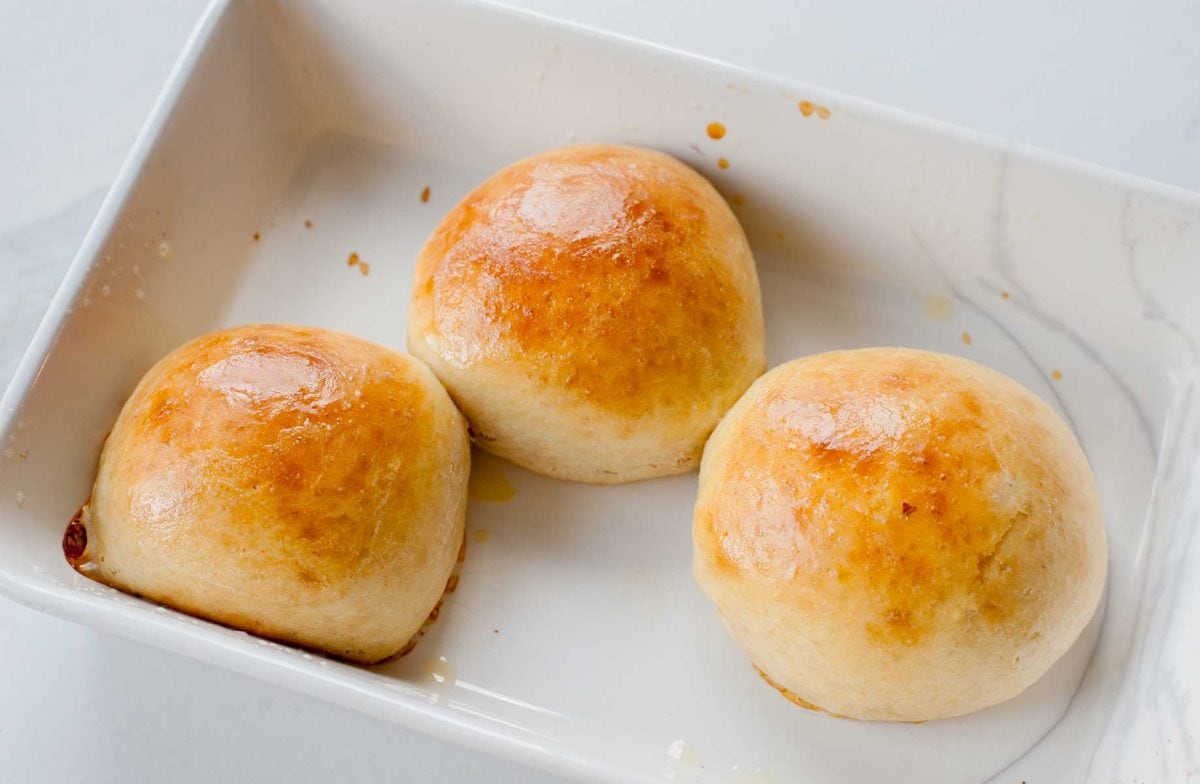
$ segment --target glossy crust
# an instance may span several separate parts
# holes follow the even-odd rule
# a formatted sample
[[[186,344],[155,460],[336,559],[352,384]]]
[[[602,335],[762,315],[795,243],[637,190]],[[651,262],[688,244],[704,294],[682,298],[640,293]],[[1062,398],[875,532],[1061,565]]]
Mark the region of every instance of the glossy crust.
[[[148,372],[125,405],[103,449],[93,495],[79,518],[86,532],[86,551],[71,560],[81,572],[101,582],[221,623],[368,664],[401,652],[440,600],[463,542],[469,450],[464,420],[432,374],[418,360],[348,335],[304,327],[253,325],[205,335],[172,352]]]
[[[506,167],[464,198],[433,232],[418,260],[409,325],[409,349],[428,363],[469,418],[480,447],[547,475],[590,482],[618,482],[683,472],[697,466],[704,441],[724,413],[764,368],[761,304],[753,257],[737,220],[710,183],[674,158],[654,151],[610,145],[581,145],[544,153]]]
[[[1045,403],[1007,377],[967,360],[908,349],[870,349],[821,354],[781,365],[758,380],[718,427],[705,449],[693,528],[695,577],[716,605],[727,628],[767,679],[796,698],[839,716],[883,720],[922,721],[960,715],[1011,698],[1033,683],[1071,646],[1095,612],[1105,582],[1107,551],[1097,494],[1087,461],[1070,431]]]

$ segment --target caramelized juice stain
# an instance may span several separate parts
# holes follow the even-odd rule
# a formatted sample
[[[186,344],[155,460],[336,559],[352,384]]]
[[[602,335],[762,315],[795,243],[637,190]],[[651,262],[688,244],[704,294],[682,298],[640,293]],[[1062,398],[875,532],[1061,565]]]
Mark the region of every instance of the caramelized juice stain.
[[[472,538],[475,543],[482,544],[488,542],[490,538],[490,533],[485,529],[477,529],[472,533]]]
[[[946,297],[939,295],[927,295],[923,302],[923,312],[925,317],[932,321],[948,321],[954,314],[954,305],[953,301]]]
[[[313,221],[310,219],[306,219],[304,222],[304,227],[307,229],[311,229],[313,226]]]
[[[81,522],[83,511],[81,507],[71,520],[64,533],[62,544],[64,555],[71,566],[76,567],[81,563],[87,546],[87,534],[85,526]]]
[[[807,100],[803,100],[798,103],[799,110],[804,117],[810,117],[814,114],[821,119],[828,119],[831,115],[831,110],[825,106],[816,104]]]
[[[425,186],[420,195],[420,199],[422,203],[428,203],[430,199],[431,194],[431,190],[430,186]]]
[[[962,332],[962,339],[963,343],[967,346],[971,346],[973,342],[973,338],[969,332]]]

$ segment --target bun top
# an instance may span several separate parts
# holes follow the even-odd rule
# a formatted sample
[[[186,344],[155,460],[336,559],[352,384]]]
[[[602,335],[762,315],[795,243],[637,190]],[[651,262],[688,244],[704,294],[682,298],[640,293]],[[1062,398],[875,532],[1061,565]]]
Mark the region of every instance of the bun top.
[[[209,334],[185,344],[153,366],[127,401],[104,447],[92,497],[80,514],[87,549],[66,553],[74,566],[100,581],[248,631],[305,644],[360,661],[374,661],[396,652],[413,636],[440,596],[461,545],[469,453],[464,421],[430,371],[413,358],[345,334],[304,327],[251,325]]]
[[[133,396],[114,432],[122,458],[120,482],[128,489],[130,520],[150,534],[168,537],[181,526],[204,525],[229,545],[254,542],[257,565],[293,569],[301,582],[329,582],[362,567],[367,552],[375,557],[405,539],[403,527],[389,527],[384,541],[376,540],[378,519],[419,522],[425,494],[417,492],[434,466],[425,465],[435,425],[430,409],[430,391],[403,358],[353,337],[306,329],[263,325],[214,333],[184,346],[157,366]],[[197,516],[225,496],[237,496],[237,517]]]
[[[1103,581],[1105,548],[1096,492],[1087,462],[1069,430],[1044,402],[1005,376],[967,360],[915,350],[869,349],[811,356],[776,368],[757,382],[717,430],[705,453],[695,529],[699,565],[720,582],[787,585],[786,601],[807,612],[835,612],[847,635],[887,647],[914,647],[932,640],[984,646],[989,638],[1036,639],[1063,624],[1071,641],[1092,614]]]
[[[698,399],[706,410],[714,388],[727,395],[726,408],[762,368],[762,317],[756,274],[749,246],[735,217],[709,182],[674,158],[654,151],[611,145],[580,145],[552,151],[509,165],[474,190],[442,221],[421,253],[416,274],[410,341],[425,342],[454,366],[507,365],[609,413],[629,417],[685,415]]]

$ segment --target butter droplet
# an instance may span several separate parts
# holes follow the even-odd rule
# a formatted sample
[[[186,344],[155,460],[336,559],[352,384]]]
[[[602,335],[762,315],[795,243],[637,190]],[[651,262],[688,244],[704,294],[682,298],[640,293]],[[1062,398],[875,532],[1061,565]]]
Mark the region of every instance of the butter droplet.
[[[953,301],[946,297],[939,295],[929,295],[924,299],[923,306],[923,312],[926,318],[933,321],[945,321],[950,319],[954,314],[954,305]]]
[[[668,746],[667,751],[667,755],[673,759],[690,766],[699,766],[699,756],[697,751],[694,746],[681,739],[677,739]]]
[[[438,684],[454,684],[456,677],[453,669],[448,663],[444,656],[440,656],[427,662],[425,669],[427,676]]]
[[[761,784],[774,781],[772,777],[760,767],[751,768],[739,765],[735,765],[730,769],[733,776],[732,780],[738,782],[755,782]]]
[[[468,488],[469,497],[473,500],[494,503],[502,503],[510,501],[516,496],[517,492],[515,488],[492,458],[484,457],[477,452],[472,467]]]

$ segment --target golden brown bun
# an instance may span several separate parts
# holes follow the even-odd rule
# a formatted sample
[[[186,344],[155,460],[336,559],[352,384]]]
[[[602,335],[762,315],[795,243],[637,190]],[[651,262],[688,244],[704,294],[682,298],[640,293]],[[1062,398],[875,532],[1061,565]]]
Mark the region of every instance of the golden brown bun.
[[[92,497],[81,514],[87,549],[79,556],[80,533],[74,522],[64,545],[75,567],[101,582],[221,623],[368,664],[401,652],[442,597],[463,542],[469,450],[464,420],[429,370],[413,358],[351,336],[313,328],[255,324],[206,335],[172,352],[148,372],[125,405],[103,449]]]
[[[767,679],[799,700],[841,716],[880,720],[922,721],[964,714],[1011,698],[1033,683],[1071,646],[1095,612],[1105,582],[1107,550],[1096,490],[1086,459],[1071,432],[1046,404],[1009,378],[968,360],[921,351],[883,348],[820,354],[784,364],[759,379],[719,425],[705,449],[693,526],[695,575],[732,634]]]
[[[654,151],[610,145],[582,145],[547,152],[505,167],[462,200],[434,231],[418,259],[409,324],[409,351],[427,362],[467,416],[479,446],[542,474],[580,481],[614,483],[693,470],[712,427],[764,368],[761,302],[752,254],[735,216],[708,182],[674,158]]]

